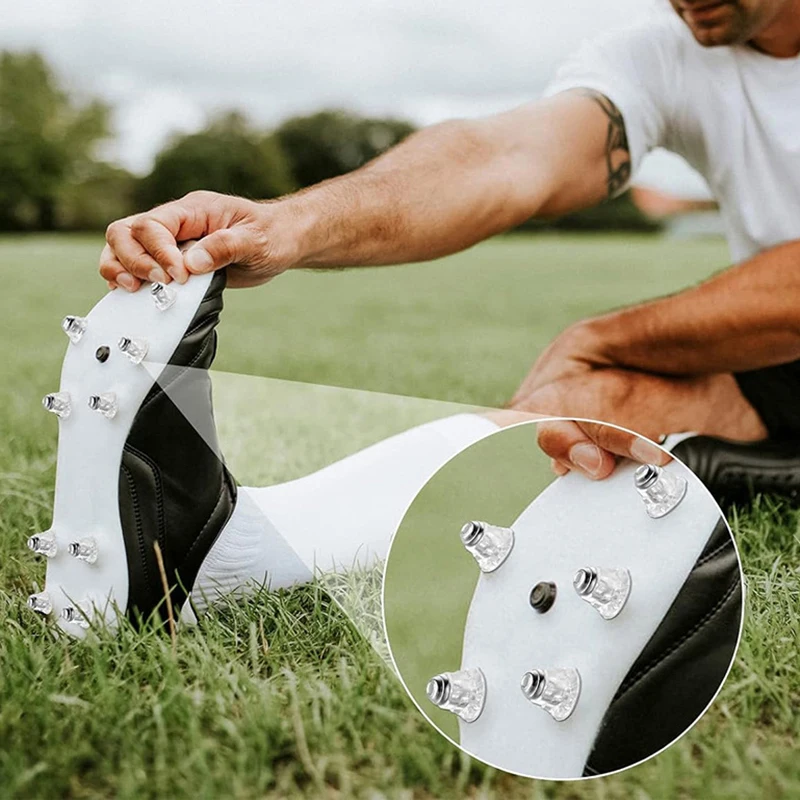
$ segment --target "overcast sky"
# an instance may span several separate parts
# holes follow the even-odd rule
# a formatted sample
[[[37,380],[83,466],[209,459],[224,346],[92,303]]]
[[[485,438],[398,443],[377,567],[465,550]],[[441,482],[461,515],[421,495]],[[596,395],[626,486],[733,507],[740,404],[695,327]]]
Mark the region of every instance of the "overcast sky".
[[[561,60],[589,36],[625,24],[665,0],[469,0],[149,0],[22,0],[4,4],[0,33],[0,48],[35,48],[44,53],[73,91],[102,96],[114,105],[117,140],[107,155],[133,170],[144,173],[170,132],[198,130],[210,111],[239,107],[258,123],[272,124],[291,114],[337,105],[372,114],[391,114],[424,124],[455,116],[472,116],[506,108],[538,96]],[[641,181],[693,195],[698,192],[697,177],[662,155],[643,167]]]

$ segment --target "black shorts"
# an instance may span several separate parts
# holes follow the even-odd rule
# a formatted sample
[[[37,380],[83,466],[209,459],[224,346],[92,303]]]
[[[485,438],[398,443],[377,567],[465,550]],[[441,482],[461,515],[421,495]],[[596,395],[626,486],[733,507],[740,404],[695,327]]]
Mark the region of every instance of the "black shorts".
[[[774,439],[800,438],[800,361],[795,361],[790,363],[734,374],[741,391],[760,416],[769,433],[770,437]]]

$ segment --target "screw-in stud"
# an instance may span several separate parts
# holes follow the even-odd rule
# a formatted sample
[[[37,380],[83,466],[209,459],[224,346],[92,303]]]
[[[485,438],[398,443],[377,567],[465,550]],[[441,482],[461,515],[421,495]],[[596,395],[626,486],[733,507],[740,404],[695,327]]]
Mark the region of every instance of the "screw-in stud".
[[[45,395],[42,400],[42,404],[45,409],[50,412],[56,414],[59,418],[63,419],[69,416],[71,412],[71,399],[68,392],[58,392]]]
[[[177,296],[176,292],[163,283],[153,283],[151,290],[151,294],[157,308],[161,311],[166,311],[175,304]]]
[[[48,593],[46,592],[30,594],[27,600],[27,607],[38,613],[45,615],[49,615],[53,609],[52,602]]]
[[[139,339],[133,339],[126,337],[121,337],[118,342],[119,349],[135,364],[140,364],[147,354],[149,345],[147,341]]]
[[[77,344],[80,340],[88,327],[88,321],[86,318],[77,316],[66,316],[62,322],[62,329],[67,335],[73,344]]]
[[[93,395],[88,398],[88,405],[90,409],[97,411],[107,418],[110,419],[114,417],[118,410],[118,406],[115,393],[110,392],[97,395]]]
[[[480,715],[484,707],[486,695],[486,681],[482,671],[478,667],[451,672],[445,672],[431,678],[426,687],[426,695],[431,702],[440,708],[452,712],[468,723],[474,722]]]
[[[510,528],[504,528],[480,521],[472,521],[466,523],[462,528],[460,534],[461,541],[465,548],[475,559],[481,571],[488,573],[497,569],[504,563],[514,546],[514,531]]]
[[[626,604],[632,588],[632,582],[630,573],[627,569],[619,568],[598,568],[586,567],[577,571],[574,577],[573,585],[578,595],[590,605],[595,608],[604,619],[610,620],[618,616]]]
[[[567,668],[557,668],[545,670],[533,670],[525,673],[522,678],[520,686],[523,694],[531,703],[547,711],[553,719],[560,722],[566,720],[573,712],[579,699],[581,688],[581,678],[577,669]]]
[[[634,474],[634,484],[644,503],[647,514],[652,518],[659,518],[664,516],[674,509],[682,500],[686,494],[688,483],[684,478],[670,471],[665,470],[655,465],[643,464],[637,468]]]
[[[29,549],[38,555],[43,555],[49,558],[54,557],[57,553],[57,544],[55,535],[49,532],[44,532],[29,537],[27,541],[27,545]]]
[[[73,624],[85,629],[89,628],[90,625],[88,613],[84,609],[77,605],[73,606],[67,606],[62,611],[62,618],[66,623]]]
[[[98,547],[95,539],[90,536],[79,541],[73,542],[68,545],[68,554],[73,557],[91,564],[96,562],[98,555]]]
[[[529,597],[529,603],[532,608],[539,613],[546,613],[553,605],[556,599],[557,591],[556,583],[544,581],[536,584],[531,591]]]

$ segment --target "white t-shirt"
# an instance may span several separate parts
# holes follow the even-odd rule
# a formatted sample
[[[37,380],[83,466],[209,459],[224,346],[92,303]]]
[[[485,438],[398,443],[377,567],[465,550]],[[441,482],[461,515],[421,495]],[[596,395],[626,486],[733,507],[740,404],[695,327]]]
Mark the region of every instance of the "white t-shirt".
[[[763,54],[748,46],[702,48],[677,15],[646,22],[587,43],[562,67],[546,91],[547,96],[569,89],[588,88],[601,92],[615,103],[624,116],[634,172],[647,152],[659,145],[684,157],[706,179],[721,207],[733,259],[738,262],[764,249],[800,237],[800,58],[778,59]]]

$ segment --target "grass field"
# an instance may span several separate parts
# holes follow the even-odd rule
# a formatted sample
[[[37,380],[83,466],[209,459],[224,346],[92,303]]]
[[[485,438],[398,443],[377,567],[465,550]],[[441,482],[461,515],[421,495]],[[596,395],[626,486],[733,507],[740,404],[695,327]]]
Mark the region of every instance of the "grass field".
[[[430,728],[413,707],[394,676],[318,585],[265,596],[215,612],[198,629],[182,631],[175,645],[160,631],[122,632],[93,642],[55,641],[21,601],[43,578],[43,566],[23,548],[26,535],[50,525],[57,426],[39,408],[39,398],[57,384],[65,340],[57,325],[64,314],[86,312],[103,291],[93,269],[101,240],[91,237],[0,238],[1,310],[4,336],[0,364],[0,792],[3,797],[147,798],[356,797],[651,798],[800,797],[797,744],[800,727],[800,518],[794,510],[764,497],[733,518],[748,583],[746,630],[735,668],[715,707],[672,749],[631,772],[579,784],[535,783],[503,775],[466,758]],[[725,265],[724,248],[717,242],[679,243],[647,238],[588,238],[500,239],[438,264],[330,275],[290,275],[259,290],[227,294],[217,366],[222,370],[477,405],[502,404],[544,342],[577,317],[687,285]],[[440,416],[445,406],[418,400],[307,390],[324,414],[288,406],[280,433],[266,430],[260,440],[261,465],[246,447],[230,459],[242,480],[282,480],[302,474],[333,457],[422,419]],[[221,392],[222,443],[236,442],[234,412],[241,394]]]

